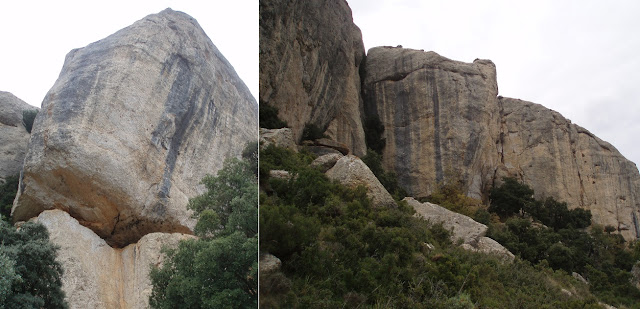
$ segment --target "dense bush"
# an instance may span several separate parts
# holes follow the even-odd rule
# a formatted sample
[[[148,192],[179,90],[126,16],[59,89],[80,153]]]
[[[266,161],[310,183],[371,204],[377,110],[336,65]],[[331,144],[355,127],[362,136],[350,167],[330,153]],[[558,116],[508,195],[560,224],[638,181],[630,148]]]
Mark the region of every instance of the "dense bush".
[[[301,140],[303,141],[308,140],[314,140],[327,137],[324,133],[324,129],[321,128],[314,124],[310,123],[307,123],[303,129]]]
[[[579,273],[589,280],[591,291],[603,301],[613,305],[623,305],[640,309],[640,291],[629,282],[629,272],[640,254],[634,256],[634,251],[630,250],[620,234],[611,234],[615,229],[606,231],[602,226],[592,225],[589,232],[583,229],[591,225],[591,211],[578,208],[569,211],[567,204],[551,198],[541,201],[533,199],[533,190],[524,184],[519,183],[514,179],[506,178],[503,185],[492,190],[490,211],[499,212],[505,223],[490,224],[488,235],[500,243],[521,258],[534,264],[542,263],[554,269]]]
[[[278,109],[265,103],[261,103],[259,109],[259,125],[261,128],[272,129],[277,129],[287,127],[287,123],[278,118]]]
[[[396,174],[392,172],[387,172],[383,169],[382,164],[382,159],[381,155],[372,149],[368,149],[367,154],[361,159],[369,168],[385,188],[396,200],[400,200],[407,196],[407,192],[399,185]]]
[[[451,243],[449,232],[440,225],[432,225],[413,216],[413,210],[405,203],[400,203],[397,209],[372,208],[363,188],[349,189],[326,178],[324,174],[309,166],[307,156],[273,147],[260,151],[261,173],[268,178],[260,179],[263,190],[260,196],[260,251],[273,254],[282,260],[281,271],[261,275],[260,308],[337,308],[341,307],[382,308],[597,308],[596,301],[586,289],[565,273],[557,273],[548,268],[537,269],[526,262],[516,261],[514,265],[502,263],[498,258],[462,250]],[[268,169],[282,169],[290,171],[291,179],[273,179],[268,177]],[[576,297],[568,298],[559,289],[576,286]],[[268,168],[261,164],[268,161]]]
[[[364,125],[365,139],[367,147],[379,154],[382,153],[386,145],[386,140],[382,137],[384,132],[384,126],[376,115],[369,115],[365,120]]]
[[[19,183],[19,179],[18,175],[6,177],[4,184],[0,184],[0,218],[5,221],[10,222],[10,216],[13,202],[17,193]]]
[[[258,259],[257,236],[258,197],[257,170],[257,143],[250,143],[243,153],[243,160],[233,159],[226,160],[223,167],[216,176],[208,176],[203,179],[207,192],[191,200],[188,207],[193,210],[198,219],[194,233],[200,238],[180,242],[178,249],[166,250],[167,260],[161,268],[152,268],[150,276],[153,286],[149,304],[154,308],[257,308],[257,271]]]
[[[23,124],[27,131],[27,132],[31,133],[34,121],[38,113],[38,109],[29,109],[23,111]]]
[[[29,222],[23,224],[18,230],[4,221],[0,221],[0,307],[7,309],[14,308],[69,308],[64,299],[64,293],[61,288],[62,284],[61,279],[63,272],[62,266],[55,260],[58,248],[49,242],[49,235],[47,230],[43,225]]]

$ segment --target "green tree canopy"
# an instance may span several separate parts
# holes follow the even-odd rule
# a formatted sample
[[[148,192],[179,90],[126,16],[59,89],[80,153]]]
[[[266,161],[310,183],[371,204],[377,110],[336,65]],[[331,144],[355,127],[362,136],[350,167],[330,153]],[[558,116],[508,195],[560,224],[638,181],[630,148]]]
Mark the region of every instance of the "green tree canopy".
[[[58,248],[49,242],[49,235],[47,230],[43,225],[29,222],[24,224],[18,230],[4,221],[0,221],[0,308],[10,309],[15,308],[69,308],[64,300],[64,293],[61,288],[62,284],[61,279],[63,272],[62,266],[55,260]]]
[[[235,158],[226,160],[222,169],[214,176],[207,176],[202,180],[208,191],[191,200],[188,207],[193,210],[198,221],[194,232],[199,238],[180,242],[179,246],[175,249],[164,251],[168,257],[162,268],[153,268],[150,275],[153,286],[149,304],[154,308],[257,308],[257,300],[258,243],[257,236],[258,187],[257,178],[257,142],[249,144],[243,152],[243,161]]]

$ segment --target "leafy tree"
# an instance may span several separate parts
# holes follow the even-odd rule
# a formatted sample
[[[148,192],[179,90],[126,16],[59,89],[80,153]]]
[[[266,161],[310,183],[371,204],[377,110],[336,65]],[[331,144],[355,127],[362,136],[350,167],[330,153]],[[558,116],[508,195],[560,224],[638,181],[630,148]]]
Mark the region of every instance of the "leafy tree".
[[[18,175],[6,177],[4,184],[0,185],[0,216],[4,220],[8,222],[10,217],[12,206],[17,192],[18,186]]]
[[[504,182],[501,186],[492,188],[490,192],[490,201],[489,211],[498,214],[502,219],[518,213],[523,209],[530,207],[530,204],[535,203],[533,196],[534,192],[530,187],[525,184],[520,183],[514,178],[505,177],[503,180]]]
[[[165,250],[168,259],[161,268],[153,268],[150,275],[153,286],[149,304],[154,308],[257,308],[257,279],[258,264],[257,229],[258,194],[257,173],[257,143],[250,143],[243,153],[243,160],[228,159],[216,176],[208,176],[203,179],[207,192],[191,200],[188,207],[194,211],[198,220],[194,232],[200,238],[181,242],[175,250]]]
[[[64,299],[64,293],[61,288],[62,284],[61,279],[63,272],[62,266],[55,260],[58,248],[49,242],[49,235],[47,230],[43,225],[29,222],[25,223],[17,230],[6,222],[0,220],[0,271],[0,305],[4,304],[4,308],[69,308]]]
[[[29,109],[23,111],[23,124],[27,131],[27,132],[31,133],[33,124],[36,117],[38,113],[38,109]]]

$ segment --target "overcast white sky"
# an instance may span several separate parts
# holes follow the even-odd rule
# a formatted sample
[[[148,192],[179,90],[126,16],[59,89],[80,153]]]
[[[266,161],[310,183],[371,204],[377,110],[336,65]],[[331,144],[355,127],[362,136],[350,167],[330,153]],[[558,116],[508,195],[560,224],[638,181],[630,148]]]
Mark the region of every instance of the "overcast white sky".
[[[146,16],[170,7],[175,10],[184,12],[195,18],[216,46],[234,67],[236,71],[256,98],[258,93],[258,60],[259,56],[258,19],[258,0],[231,1],[227,0],[150,0],[140,1],[122,0],[94,1],[62,0],[60,1],[7,1],[3,3],[0,18],[0,90],[10,92],[30,104],[39,107],[45,95],[53,85],[61,70],[65,56],[72,49],[82,47],[104,38]]]
[[[500,95],[535,102],[557,111],[616,147],[621,153],[636,164],[640,163],[640,120],[640,66],[640,1],[553,1],[549,0],[523,1],[475,1],[449,0],[445,1],[381,0],[347,0],[353,12],[354,21],[362,31],[365,48],[387,45],[434,51],[441,55],[454,60],[470,62],[477,58],[490,59],[496,64]]]

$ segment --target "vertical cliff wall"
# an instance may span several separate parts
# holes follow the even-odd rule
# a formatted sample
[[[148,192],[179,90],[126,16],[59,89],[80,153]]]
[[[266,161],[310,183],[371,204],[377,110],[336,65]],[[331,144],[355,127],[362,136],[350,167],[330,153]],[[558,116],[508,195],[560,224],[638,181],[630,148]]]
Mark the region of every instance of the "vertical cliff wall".
[[[356,155],[364,155],[366,150],[362,120],[362,102],[360,92],[361,83],[359,73],[359,69],[364,56],[364,49],[359,28],[353,24],[350,9],[344,0],[316,0],[306,1],[260,0],[260,104],[267,104],[279,108],[279,117],[288,123],[298,141],[306,124],[313,124],[323,129],[328,136],[334,140],[346,144]]]
[[[9,92],[0,91],[0,183],[2,183],[6,177],[18,175],[21,170],[26,153],[30,135],[23,123],[23,111],[28,110],[35,110],[36,108],[26,103]]]

